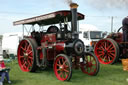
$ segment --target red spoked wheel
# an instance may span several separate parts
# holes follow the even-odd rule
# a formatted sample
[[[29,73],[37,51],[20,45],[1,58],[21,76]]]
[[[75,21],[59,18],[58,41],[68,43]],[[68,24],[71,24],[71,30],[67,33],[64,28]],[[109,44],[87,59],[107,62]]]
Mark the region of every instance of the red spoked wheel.
[[[119,56],[119,47],[117,43],[112,39],[108,38],[104,39],[103,39],[97,42],[96,46],[95,44],[94,52],[96,56],[97,56],[100,63],[105,64],[113,64],[118,60]]]
[[[35,54],[37,45],[36,42],[32,39],[26,38],[24,39],[20,42],[20,43],[18,47],[18,54],[17,52],[18,62],[20,67],[22,71],[29,72],[34,72],[35,71],[37,66],[36,65],[36,52]]]
[[[83,58],[83,62],[81,62],[80,66],[81,64],[81,69],[83,73],[93,76],[97,75],[97,74],[99,71],[100,67],[99,62],[97,58],[93,53],[89,52],[88,52],[84,54],[82,58]]]
[[[67,55],[61,54],[59,54],[56,58],[54,62],[54,72],[58,80],[65,81],[71,80],[70,79],[72,75],[72,67],[71,62]]]

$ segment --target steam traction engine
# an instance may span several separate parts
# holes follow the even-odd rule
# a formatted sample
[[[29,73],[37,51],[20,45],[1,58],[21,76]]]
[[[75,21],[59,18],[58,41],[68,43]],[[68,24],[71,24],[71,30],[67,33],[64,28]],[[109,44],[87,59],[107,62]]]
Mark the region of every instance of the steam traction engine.
[[[108,37],[100,40],[96,43],[94,51],[96,56],[97,56],[98,59],[100,63],[105,64],[113,64],[119,60],[119,59],[124,58],[128,58],[128,42],[123,42],[122,37],[122,33],[120,31],[122,27],[118,29],[117,33],[112,33],[107,36]]]
[[[29,29],[29,31],[28,36],[24,36],[24,38],[20,43],[18,47],[18,54],[17,52],[19,67],[20,65],[21,70],[27,72],[32,72],[36,71],[37,68],[41,68],[44,69],[53,65],[53,69],[56,76],[58,80],[64,81],[70,79],[72,75],[72,68],[78,68],[80,67],[83,73],[90,75],[95,75],[98,73],[99,69],[99,64],[98,60],[94,54],[90,53],[85,53],[84,50],[84,43],[79,38],[78,40],[79,34],[77,26],[77,20],[81,20],[84,19],[84,15],[80,13],[77,13],[77,4],[72,3],[70,6],[71,6],[71,11],[68,10],[60,11],[55,12],[44,15],[39,16],[26,19],[14,22],[15,23],[12,24],[17,25],[23,24],[23,31],[26,30],[27,30],[25,26],[26,25],[32,25],[31,29]],[[34,28],[35,24],[39,25],[40,31],[36,31]],[[45,26],[49,28],[46,30],[43,29],[42,26]],[[69,29],[69,25],[68,22],[70,22],[71,20],[71,29]],[[56,26],[55,25],[55,24],[59,24],[59,28]]]

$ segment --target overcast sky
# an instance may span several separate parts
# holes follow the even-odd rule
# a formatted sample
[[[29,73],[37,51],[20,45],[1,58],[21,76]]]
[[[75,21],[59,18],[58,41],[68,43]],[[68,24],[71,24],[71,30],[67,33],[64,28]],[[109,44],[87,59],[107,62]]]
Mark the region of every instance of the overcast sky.
[[[13,26],[13,21],[22,20],[20,19],[29,18],[35,16],[36,16],[48,13],[60,10],[66,10],[70,9],[67,3],[65,2],[68,0],[0,0],[0,34],[11,32],[23,31],[21,30],[22,26]],[[105,2],[100,2],[100,0],[77,0],[73,0],[73,2],[75,2],[79,4],[78,11],[86,15],[85,20],[81,21],[81,24],[92,24],[96,26],[100,29],[104,31],[110,31],[111,25],[111,16],[114,16],[114,24],[113,28],[116,29],[117,29],[121,26],[122,20],[126,15],[127,17],[128,12],[127,5],[125,7],[125,2],[122,2],[122,0],[101,0],[102,1],[107,1]],[[113,1],[115,2],[110,2]]]

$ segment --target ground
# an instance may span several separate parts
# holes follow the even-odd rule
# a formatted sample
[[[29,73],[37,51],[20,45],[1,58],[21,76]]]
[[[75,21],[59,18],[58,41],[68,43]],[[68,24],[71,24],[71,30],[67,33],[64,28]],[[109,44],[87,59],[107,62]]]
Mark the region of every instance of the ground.
[[[10,80],[12,81],[12,85],[127,85],[128,83],[128,73],[127,71],[123,71],[123,68],[121,62],[118,63],[113,65],[100,65],[100,70],[97,76],[90,76],[86,74],[84,74],[80,71],[82,70],[74,70],[73,68],[73,74],[71,80],[67,82],[63,82],[58,80],[57,79],[54,74],[53,69],[48,69],[44,71],[42,71],[38,70],[36,73],[24,72],[21,71],[19,66],[18,65],[17,61],[16,60],[9,63],[6,63],[6,67],[7,66],[11,67],[10,76]],[[9,85],[5,80],[4,85]]]

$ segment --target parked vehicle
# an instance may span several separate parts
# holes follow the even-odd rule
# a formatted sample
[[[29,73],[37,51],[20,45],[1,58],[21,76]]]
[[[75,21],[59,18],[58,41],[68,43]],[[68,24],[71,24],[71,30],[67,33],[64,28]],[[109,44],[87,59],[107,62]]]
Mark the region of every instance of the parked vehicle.
[[[94,46],[96,43],[98,41],[104,37],[103,34],[103,32],[96,27],[96,26],[88,24],[80,24],[80,29],[81,33],[79,34],[79,38],[84,42],[85,48],[86,53],[88,51],[89,52],[93,52],[94,50]]]
[[[14,32],[12,33],[7,33],[3,34],[2,43],[2,53],[4,58],[9,57],[10,54],[12,54],[16,56],[17,54],[17,49],[20,41],[23,37],[22,32]]]
[[[84,45],[83,41],[79,39],[79,32],[77,26],[77,22],[78,20],[82,20],[84,19],[84,15],[80,13],[77,12],[77,7],[78,5],[74,3],[73,3],[69,5],[71,6],[71,11],[69,10],[64,10],[58,11],[43,15],[30,18],[22,20],[16,21],[15,20],[14,25],[18,25],[22,24],[23,26],[23,30],[26,29],[26,25],[31,25],[32,27],[30,28],[31,32],[29,31],[30,32],[30,36],[24,36],[23,40],[21,41],[20,42],[17,53],[18,61],[20,67],[22,71],[27,72],[35,72],[37,68],[47,69],[45,68],[47,67],[53,66],[54,73],[58,80],[65,81],[71,80],[70,79],[72,75],[72,68],[81,68],[82,72],[89,75],[97,75],[97,74],[99,71],[99,63],[96,56],[92,53],[87,52],[84,52]],[[33,27],[36,25],[39,25],[40,29],[42,29],[43,30],[35,31],[36,28]],[[48,27],[46,31],[44,31],[43,26],[47,26]],[[70,27],[68,22],[71,22],[71,29]],[[56,26],[56,24],[59,24],[59,27]]]

